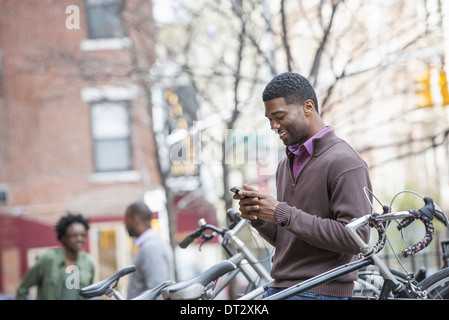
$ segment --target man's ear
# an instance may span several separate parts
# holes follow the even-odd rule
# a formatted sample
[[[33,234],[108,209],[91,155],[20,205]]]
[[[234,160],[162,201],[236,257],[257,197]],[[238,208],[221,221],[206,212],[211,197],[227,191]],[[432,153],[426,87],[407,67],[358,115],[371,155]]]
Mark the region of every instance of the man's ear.
[[[303,107],[304,115],[307,116],[311,115],[315,109],[315,106],[313,101],[309,99],[304,102]]]

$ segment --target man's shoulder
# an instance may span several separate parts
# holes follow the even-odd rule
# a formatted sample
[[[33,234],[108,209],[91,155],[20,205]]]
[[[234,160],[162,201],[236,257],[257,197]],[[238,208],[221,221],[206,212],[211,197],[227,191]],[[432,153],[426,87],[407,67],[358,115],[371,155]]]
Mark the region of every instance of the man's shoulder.
[[[160,248],[165,248],[166,245],[168,245],[168,243],[162,239],[162,237],[157,233],[153,233],[150,238],[149,236],[142,244],[140,248],[140,250],[144,248],[155,248],[153,247]]]
[[[324,156],[333,160],[339,160],[339,159],[351,161],[355,161],[357,163],[362,164],[366,163],[364,161],[358,153],[347,141],[342,138],[338,136],[332,131],[323,136],[322,142],[319,144],[319,148],[317,151],[317,156]]]
[[[316,160],[316,164],[325,172],[327,172],[330,176],[335,178],[340,176],[345,173],[356,170],[367,171],[368,169],[367,163],[364,160],[352,146],[345,140],[339,137],[334,133],[328,135],[327,141],[321,143],[319,151],[315,154]]]
[[[332,146],[330,150],[331,152],[331,158],[342,161],[343,165],[347,161],[346,165],[366,166],[366,164],[362,157],[359,154],[351,145],[344,140],[340,138],[340,142]]]

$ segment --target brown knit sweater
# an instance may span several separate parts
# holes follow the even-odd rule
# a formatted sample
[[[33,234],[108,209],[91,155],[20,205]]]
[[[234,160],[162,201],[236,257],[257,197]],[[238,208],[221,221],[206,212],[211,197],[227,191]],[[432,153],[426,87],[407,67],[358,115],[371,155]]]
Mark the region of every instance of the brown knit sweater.
[[[251,223],[266,240],[276,248],[271,275],[274,280],[272,287],[288,287],[321,273],[351,261],[360,250],[343,227],[353,219],[371,213],[371,208],[362,187],[371,188],[367,165],[360,157],[346,142],[335,135],[333,130],[313,140],[313,152],[309,161],[300,172],[294,182],[289,156],[280,161],[276,175],[277,187],[277,200],[280,201],[275,211],[276,224],[258,220]],[[357,275],[356,271],[308,291],[339,297],[351,296]],[[369,238],[369,231],[361,228],[360,235],[366,242]]]

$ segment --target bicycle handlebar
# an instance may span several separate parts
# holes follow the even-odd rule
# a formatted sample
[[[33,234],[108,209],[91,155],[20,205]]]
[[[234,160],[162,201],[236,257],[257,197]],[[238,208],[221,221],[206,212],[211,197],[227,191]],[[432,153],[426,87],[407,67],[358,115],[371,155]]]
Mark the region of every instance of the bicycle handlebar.
[[[425,206],[418,210],[409,210],[410,214],[410,217],[404,219],[397,227],[398,230],[401,230],[411,224],[414,220],[418,219],[422,221],[425,226],[425,230],[426,230],[424,238],[416,244],[410,246],[402,251],[402,256],[407,257],[420,251],[428,246],[431,242],[433,238],[434,233],[434,229],[432,221],[435,215],[435,208],[432,198],[424,197]]]
[[[433,239],[434,229],[432,220],[435,217],[446,225],[447,225],[447,219],[442,211],[436,214],[435,206],[433,200],[425,196],[424,200],[425,204],[421,209],[396,212],[389,212],[390,208],[386,207],[383,208],[384,212],[382,214],[374,213],[355,220],[347,225],[346,229],[347,229],[353,239],[359,244],[363,254],[366,255],[370,254],[374,251],[376,253],[383,249],[386,239],[386,232],[384,222],[387,221],[399,219],[403,219],[397,227],[400,231],[409,225],[416,219],[420,220],[424,223],[426,231],[422,240],[408,247],[402,251],[402,256],[407,257],[420,251],[427,247]],[[357,228],[367,225],[378,230],[379,239],[372,249],[360,238],[356,232]]]
[[[216,234],[208,235],[204,234],[205,230],[210,230],[214,232],[218,233],[223,236],[227,230],[232,229],[236,226],[241,219],[240,217],[240,213],[232,209],[227,209],[227,215],[231,222],[229,228],[219,228],[212,225],[207,224],[203,224],[196,230],[187,235],[179,244],[180,247],[184,249],[188,247],[193,241],[199,237],[202,237],[206,241],[211,240]]]
[[[179,244],[180,247],[184,249],[188,247],[196,238],[200,236],[203,230],[204,229],[199,229],[192,233],[191,233],[184,238]]]

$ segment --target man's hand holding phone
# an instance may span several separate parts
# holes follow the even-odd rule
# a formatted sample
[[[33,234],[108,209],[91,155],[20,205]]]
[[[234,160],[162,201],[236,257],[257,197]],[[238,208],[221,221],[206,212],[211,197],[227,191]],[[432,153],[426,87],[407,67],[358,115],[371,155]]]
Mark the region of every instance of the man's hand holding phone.
[[[234,193],[233,199],[240,200],[239,203],[240,207],[239,210],[241,213],[241,217],[245,219],[253,220],[257,220],[257,210],[259,209],[256,204],[258,201],[257,197],[251,197],[248,195],[246,195],[247,191],[253,191],[257,192],[259,191],[246,185],[242,187],[235,186],[229,190]]]
[[[234,199],[239,200],[240,210],[242,218],[252,220],[261,219],[270,222],[276,222],[274,214],[278,201],[273,197],[269,195],[260,193],[258,190],[251,187],[247,185],[243,185],[243,188],[235,187],[231,189],[235,193],[233,197]]]

